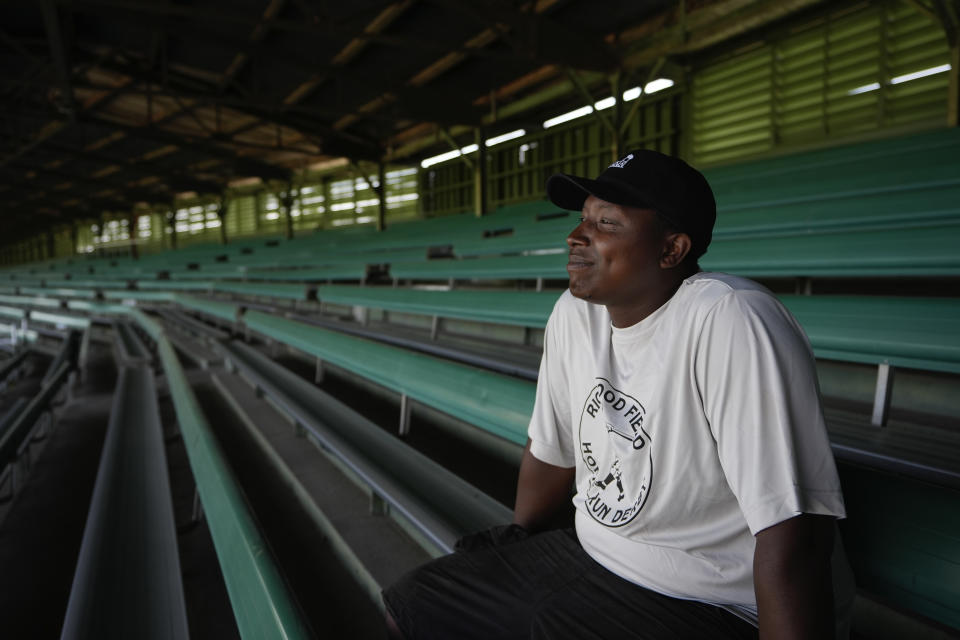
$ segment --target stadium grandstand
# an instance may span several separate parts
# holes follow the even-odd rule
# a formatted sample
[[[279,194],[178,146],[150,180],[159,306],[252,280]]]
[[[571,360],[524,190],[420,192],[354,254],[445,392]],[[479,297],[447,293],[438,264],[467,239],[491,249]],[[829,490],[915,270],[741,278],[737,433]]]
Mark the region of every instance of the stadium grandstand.
[[[647,148],[682,157],[704,172],[716,194],[719,220],[702,268],[750,277],[770,288],[799,320],[814,349],[828,427],[849,514],[839,525],[857,584],[853,638],[960,638],[960,0],[356,0],[20,0],[0,3],[0,636],[7,638],[384,638],[381,589],[415,566],[451,551],[458,536],[510,521],[548,316],[567,283],[565,239],[579,217],[546,201],[544,181],[555,172],[594,176],[628,149]]]

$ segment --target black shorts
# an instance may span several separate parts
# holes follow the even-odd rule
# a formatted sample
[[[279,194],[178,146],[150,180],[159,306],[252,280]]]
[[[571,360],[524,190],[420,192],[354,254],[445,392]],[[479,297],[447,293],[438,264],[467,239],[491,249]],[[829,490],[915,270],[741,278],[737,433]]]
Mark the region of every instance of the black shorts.
[[[757,639],[757,628],[728,611],[709,604],[668,597],[633,584],[608,571],[585,553],[571,528],[503,541],[493,536],[491,544],[442,557],[413,570],[383,592],[384,605],[408,640],[443,639],[447,640],[540,639],[571,639],[748,638]]]

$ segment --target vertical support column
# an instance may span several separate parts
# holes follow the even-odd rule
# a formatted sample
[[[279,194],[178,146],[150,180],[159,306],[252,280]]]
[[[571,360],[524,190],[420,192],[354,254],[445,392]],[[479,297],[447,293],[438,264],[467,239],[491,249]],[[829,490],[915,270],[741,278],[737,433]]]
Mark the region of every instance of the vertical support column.
[[[611,144],[611,161],[614,162],[622,156],[623,150],[623,132],[621,127],[622,119],[622,102],[621,81],[622,75],[619,69],[610,78],[610,84],[612,95],[615,101],[611,112],[612,128],[611,133],[612,137]]]
[[[324,211],[320,226],[325,227],[326,225],[325,221],[329,218],[331,202],[331,180],[330,176],[324,176],[322,180],[323,207]]]
[[[176,213],[175,206],[172,206],[165,216],[167,224],[170,229],[170,247],[173,251],[177,249]]]
[[[96,252],[98,256],[102,257],[106,255],[106,251],[102,245],[103,237],[105,234],[106,219],[102,211],[99,216],[97,222],[98,236],[98,241],[100,244]]]
[[[474,209],[477,216],[484,216],[488,211],[488,190],[487,151],[485,131],[482,127],[475,128],[475,142],[478,146],[477,157],[477,161],[474,166]]]
[[[285,212],[285,221],[286,225],[285,230],[285,238],[289,240],[294,237],[292,211],[292,207],[294,202],[294,198],[292,193],[293,189],[293,184],[289,183],[281,202]]]
[[[950,39],[950,61],[951,67],[949,81],[948,110],[948,126],[955,127],[960,126],[960,31],[956,31]]]
[[[135,260],[139,259],[138,242],[138,227],[137,225],[138,217],[134,212],[129,213],[127,218],[128,228],[129,250],[131,258]]]
[[[894,370],[889,363],[884,362],[878,366],[877,379],[871,424],[880,427],[885,426],[887,422],[893,382]]]
[[[221,196],[216,213],[220,224],[220,240],[222,245],[228,245],[228,240],[226,228],[226,216],[228,208],[228,203],[225,195],[221,195]]]
[[[376,227],[378,231],[383,231],[386,227],[385,220],[387,208],[386,195],[385,168],[385,163],[382,158],[378,163],[378,184],[377,191],[379,203]]]
[[[55,234],[51,229],[46,232],[47,254],[49,258],[56,258],[56,249]]]
[[[410,433],[411,405],[411,401],[407,395],[404,392],[401,397],[399,428],[398,432],[400,436],[404,436]]]
[[[78,251],[79,234],[78,223],[73,223],[70,228],[70,238],[71,248],[70,255],[73,256],[77,255]]]

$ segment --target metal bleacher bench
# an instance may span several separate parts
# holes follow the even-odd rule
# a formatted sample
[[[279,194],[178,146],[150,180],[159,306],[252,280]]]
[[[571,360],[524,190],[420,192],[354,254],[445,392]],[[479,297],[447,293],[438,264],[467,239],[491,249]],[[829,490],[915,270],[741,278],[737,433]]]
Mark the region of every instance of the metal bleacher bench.
[[[304,618],[282,577],[245,501],[241,490],[227,462],[163,328],[146,314],[134,309],[128,314],[154,342],[174,407],[196,485],[220,565],[241,637],[284,638],[297,639],[311,637]]]
[[[514,279],[563,279],[567,277],[566,266],[568,259],[567,252],[559,243],[560,250],[554,253],[514,256],[505,256],[465,259],[439,259],[416,262],[403,262],[391,264],[389,271],[390,275],[394,280],[447,280],[470,279],[501,280]]]
[[[133,366],[125,366],[120,370],[98,472],[75,572],[61,637],[66,640],[102,637],[142,637],[189,638],[187,616],[177,546],[177,537],[153,373],[144,359]]]
[[[464,290],[438,291],[408,288],[364,287],[340,285],[326,285],[317,288],[318,302],[384,309],[394,311],[501,324],[507,324],[542,328],[558,297],[556,292]]]
[[[303,284],[291,284],[279,282],[258,282],[248,281],[244,282],[218,281],[213,284],[212,291],[219,293],[226,293],[257,296],[291,300],[307,300],[310,295],[311,287]]]
[[[873,364],[888,363],[894,366],[960,374],[960,300],[949,298],[913,298],[886,296],[820,296],[780,295],[780,299],[802,325],[810,340],[817,356],[821,358]],[[407,288],[331,286],[317,288],[317,298],[322,302],[369,307],[431,316],[452,317],[483,322],[544,327],[559,293],[553,292],[470,290],[435,291]]]
[[[350,336],[257,311],[247,311],[242,318],[246,327],[307,354],[358,374],[408,398],[437,409],[509,441],[521,445],[525,442],[527,422],[532,411],[534,386],[531,382],[513,379],[481,369],[415,353],[408,350]],[[401,431],[405,431],[409,415],[407,408],[401,417]],[[409,407],[406,401],[402,401],[402,407]]]

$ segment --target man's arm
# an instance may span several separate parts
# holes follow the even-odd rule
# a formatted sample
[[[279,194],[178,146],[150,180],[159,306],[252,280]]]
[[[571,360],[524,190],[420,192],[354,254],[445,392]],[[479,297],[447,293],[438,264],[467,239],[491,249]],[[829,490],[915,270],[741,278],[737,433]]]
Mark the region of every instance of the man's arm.
[[[772,526],[757,533],[753,569],[759,621],[760,638],[764,640],[827,638],[834,638],[834,618],[831,559],[834,535],[834,517],[828,516],[802,514]]]
[[[514,523],[522,526],[531,531],[546,528],[562,509],[570,504],[571,489],[575,476],[575,468],[568,468],[551,465],[536,458],[530,452],[530,440],[527,441],[520,467],[514,516]]]

